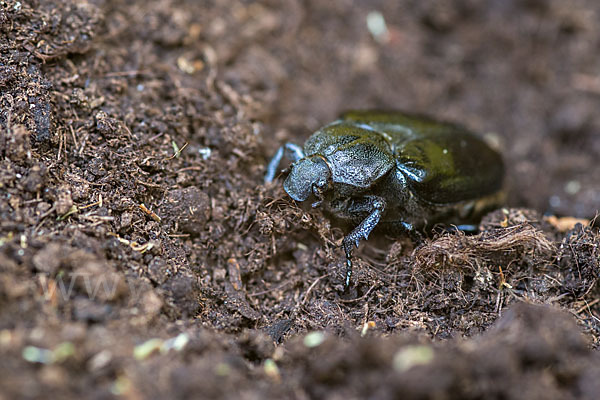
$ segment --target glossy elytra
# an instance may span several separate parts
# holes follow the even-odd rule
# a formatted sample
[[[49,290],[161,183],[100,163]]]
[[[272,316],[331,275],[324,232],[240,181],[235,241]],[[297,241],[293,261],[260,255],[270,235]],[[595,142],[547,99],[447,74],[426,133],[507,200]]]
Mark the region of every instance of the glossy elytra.
[[[303,148],[291,143],[282,146],[268,165],[264,182],[270,182],[274,179],[284,154],[293,162],[284,183],[284,189],[292,199],[302,202],[312,198],[314,207],[322,206],[335,217],[357,225],[343,240],[347,269],[345,285],[349,287],[352,270],[352,248],[358,246],[361,239],[366,239],[376,226],[383,226],[393,231],[410,231],[437,223],[465,223],[499,201],[502,192],[504,169],[501,156],[479,137],[461,126],[424,117],[398,112],[370,111],[349,111],[337,120],[316,131],[306,142]]]

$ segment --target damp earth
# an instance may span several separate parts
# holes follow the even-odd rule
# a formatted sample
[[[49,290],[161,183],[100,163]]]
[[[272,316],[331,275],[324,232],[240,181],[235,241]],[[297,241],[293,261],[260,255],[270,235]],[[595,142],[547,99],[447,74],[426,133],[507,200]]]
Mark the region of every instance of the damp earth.
[[[367,1],[136,1],[0,0],[0,398],[277,398],[594,399],[600,391],[600,288],[600,236],[595,217],[600,203],[600,84],[598,50],[600,43],[600,5],[593,1]],[[508,199],[504,206],[484,216],[475,235],[437,228],[416,238],[377,234],[358,248],[350,290],[344,291],[345,258],[340,246],[346,230],[317,210],[292,201],[283,190],[280,179],[263,185],[266,163],[283,142],[301,143],[345,109],[402,109],[460,123],[479,133],[502,152],[507,168]]]

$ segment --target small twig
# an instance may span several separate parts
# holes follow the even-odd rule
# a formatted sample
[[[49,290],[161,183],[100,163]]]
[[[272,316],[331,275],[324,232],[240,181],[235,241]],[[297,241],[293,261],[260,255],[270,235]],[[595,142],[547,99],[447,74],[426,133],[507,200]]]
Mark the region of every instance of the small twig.
[[[317,278],[309,287],[305,293],[301,302],[297,303],[296,308],[301,307],[299,306],[304,306],[308,298],[310,293],[312,290],[320,280],[324,278],[329,276],[330,274],[328,273]]]
[[[150,72],[147,70],[130,70],[128,71],[120,71],[110,72],[104,75],[105,78],[116,77],[134,77],[138,75],[148,74]]]
[[[340,299],[339,302],[344,303],[351,303],[359,301],[367,297],[371,292],[377,285],[372,285],[369,289],[363,296],[353,299]]]
[[[151,241],[147,242],[143,244],[140,244],[135,241],[131,241],[120,237],[120,236],[115,233],[111,232],[110,232],[106,235],[114,237],[121,243],[130,247],[132,250],[137,251],[141,253],[145,253],[145,252],[150,250],[156,245]]]
[[[154,212],[150,210],[142,203],[139,206],[140,209],[149,216],[155,221],[157,222],[161,222],[161,217],[159,216]]]
[[[72,138],[72,139],[74,143],[74,147],[78,147],[78,145],[75,134],[74,130],[72,126],[73,125],[69,125],[70,131]]]
[[[97,205],[100,207],[102,207],[103,203],[102,195],[100,193],[99,198],[99,200],[93,203],[80,207],[79,206],[79,210],[83,210]]]
[[[182,151],[186,148],[188,144],[187,141],[180,149],[177,145],[175,141],[172,141],[173,148],[174,150],[174,154],[166,159],[166,160],[170,160],[174,158],[179,158],[180,155]]]
[[[276,290],[278,290],[294,282],[294,280],[289,279],[291,280],[286,281],[279,285],[259,292],[253,293],[246,295],[249,297],[254,297],[266,294]]]
[[[585,302],[587,303],[582,307],[574,312],[576,313],[574,314],[579,314],[587,309],[588,310],[594,305],[600,302],[600,299],[598,298],[596,299],[595,299],[589,303]]]
[[[176,171],[177,172],[181,172],[191,170],[197,170],[197,171],[205,169],[205,167],[199,166],[192,166],[188,167],[182,168]]]
[[[164,189],[161,185],[151,183],[142,181],[138,179],[136,179],[135,182],[145,186],[150,187],[161,189],[165,190]]]

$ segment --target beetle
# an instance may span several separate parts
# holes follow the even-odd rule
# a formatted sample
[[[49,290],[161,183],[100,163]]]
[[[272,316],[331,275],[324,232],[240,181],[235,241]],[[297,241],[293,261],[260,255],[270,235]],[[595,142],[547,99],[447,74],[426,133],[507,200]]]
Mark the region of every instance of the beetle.
[[[504,164],[501,156],[477,135],[460,125],[436,120],[425,116],[395,111],[362,110],[343,113],[340,118],[313,133],[302,147],[289,142],[281,146],[266,168],[265,183],[273,182],[284,154],[293,162],[283,185],[284,189],[293,200],[303,202],[313,197],[312,207],[322,206],[332,216],[356,225],[344,238],[342,244],[346,257],[345,289],[349,288],[352,271],[352,251],[363,239],[367,239],[376,226],[381,226],[390,231],[414,232],[437,223],[456,224],[473,221],[485,211],[500,204],[503,198]]]

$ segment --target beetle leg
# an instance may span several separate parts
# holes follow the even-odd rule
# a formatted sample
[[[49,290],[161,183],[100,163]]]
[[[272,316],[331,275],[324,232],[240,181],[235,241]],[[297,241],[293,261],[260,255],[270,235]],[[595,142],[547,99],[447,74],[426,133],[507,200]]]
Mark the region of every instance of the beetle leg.
[[[313,194],[316,199],[316,201],[311,204],[312,208],[319,208],[323,201],[323,197],[321,193],[315,189],[314,184],[313,187]]]
[[[472,224],[463,224],[455,226],[457,229],[464,232],[464,233],[473,234],[479,232],[479,226]]]
[[[312,208],[316,208],[320,206],[322,203],[324,199],[323,194],[323,186],[320,186],[316,184],[312,184],[312,191],[314,198],[315,196],[316,201],[312,203]]]
[[[380,220],[385,208],[385,203],[382,198],[375,196],[367,196],[360,202],[354,203],[348,211],[351,212],[358,212],[366,209],[369,211],[369,215],[349,234],[344,238],[342,243],[346,256],[346,267],[347,265],[345,284],[346,290],[349,286],[352,273],[352,252],[353,246],[358,247],[361,239],[368,239],[368,237]]]
[[[274,156],[269,163],[267,167],[267,171],[264,178],[264,182],[268,183],[273,181],[277,172],[278,167],[284,154],[293,162],[295,162],[303,158],[304,158],[304,153],[301,147],[295,144],[291,143],[287,143],[280,147]]]

